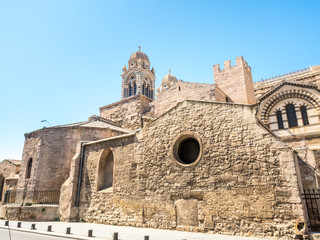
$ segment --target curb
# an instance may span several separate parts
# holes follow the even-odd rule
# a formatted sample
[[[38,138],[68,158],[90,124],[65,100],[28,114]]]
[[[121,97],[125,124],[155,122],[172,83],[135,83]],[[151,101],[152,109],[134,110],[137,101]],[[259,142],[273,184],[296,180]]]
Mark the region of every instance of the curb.
[[[72,236],[61,233],[47,232],[35,230],[21,229],[23,228],[10,227],[10,231],[18,231],[22,232],[31,233],[42,235],[57,237],[61,237],[70,239],[83,240],[93,239],[100,240],[101,238],[92,237],[92,238],[83,237],[77,236]],[[0,226],[0,229],[9,229],[9,228],[4,226]]]

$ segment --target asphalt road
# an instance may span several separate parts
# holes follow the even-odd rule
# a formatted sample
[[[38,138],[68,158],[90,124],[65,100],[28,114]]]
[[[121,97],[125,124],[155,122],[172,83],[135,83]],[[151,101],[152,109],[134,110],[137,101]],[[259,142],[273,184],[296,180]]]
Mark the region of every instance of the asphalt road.
[[[48,236],[39,234],[24,232],[11,230],[10,232],[11,234],[11,240],[69,240],[71,239],[60,237]],[[0,229],[0,240],[10,240],[8,229]]]

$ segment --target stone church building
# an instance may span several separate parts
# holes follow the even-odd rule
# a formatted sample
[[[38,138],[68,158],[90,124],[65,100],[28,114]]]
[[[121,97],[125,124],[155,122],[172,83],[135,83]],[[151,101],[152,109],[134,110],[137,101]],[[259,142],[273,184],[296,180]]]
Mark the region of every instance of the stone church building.
[[[19,177],[13,190],[2,191],[1,216],[16,219],[52,220],[57,217],[65,221],[83,221],[132,226],[207,232],[286,239],[304,237],[310,231],[319,230],[318,197],[320,160],[320,121],[320,66],[313,66],[306,69],[253,83],[251,69],[243,57],[236,57],[236,63],[233,67],[230,61],[225,61],[223,69],[218,65],[213,66],[214,84],[187,82],[178,79],[170,73],[165,76],[159,88],[155,86],[155,70],[151,68],[148,56],[140,50],[131,55],[127,65],[122,68],[121,101],[100,107],[100,116],[92,116],[84,122],[46,128],[25,134],[25,142]],[[37,204],[51,203],[46,214],[41,213]]]

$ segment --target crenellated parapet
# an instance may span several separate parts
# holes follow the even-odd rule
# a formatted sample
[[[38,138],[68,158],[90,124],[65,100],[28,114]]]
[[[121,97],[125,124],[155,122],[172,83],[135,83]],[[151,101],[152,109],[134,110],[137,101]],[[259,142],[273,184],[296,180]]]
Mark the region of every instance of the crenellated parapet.
[[[234,103],[251,104],[255,104],[256,100],[254,94],[252,75],[250,66],[247,63],[242,56],[236,57],[236,63],[233,67],[230,60],[224,61],[224,69],[220,69],[220,65],[218,64],[213,65],[214,83],[230,98],[231,98]]]

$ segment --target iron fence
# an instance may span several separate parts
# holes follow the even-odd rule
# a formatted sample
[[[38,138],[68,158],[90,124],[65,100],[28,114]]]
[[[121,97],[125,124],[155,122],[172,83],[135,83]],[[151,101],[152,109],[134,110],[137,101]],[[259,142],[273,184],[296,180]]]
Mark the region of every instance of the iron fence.
[[[318,190],[312,189],[313,190],[308,189],[310,190],[304,190],[304,192],[302,195],[302,196],[305,201],[307,209],[309,220],[308,227],[313,231],[320,231],[320,214],[319,210],[320,204],[320,190],[316,189]]]
[[[21,204],[25,205],[38,204],[58,204],[59,202],[60,194],[60,190],[37,190],[33,191],[19,190],[7,190],[5,194],[4,200],[4,204]]]

